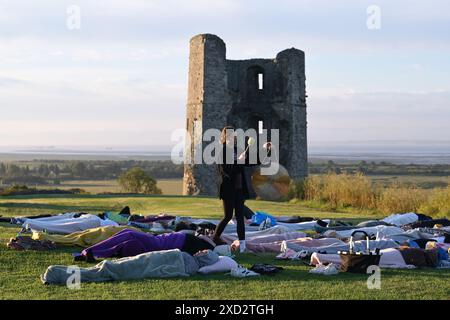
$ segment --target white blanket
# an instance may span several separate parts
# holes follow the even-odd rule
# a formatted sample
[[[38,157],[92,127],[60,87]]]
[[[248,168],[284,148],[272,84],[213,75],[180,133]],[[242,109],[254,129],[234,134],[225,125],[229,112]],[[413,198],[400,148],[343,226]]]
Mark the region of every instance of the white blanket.
[[[401,253],[397,249],[393,248],[385,249],[380,251],[381,254],[379,266],[383,268],[401,268],[408,269],[415,268],[415,266],[406,264]],[[311,265],[325,264],[332,263],[339,265],[341,264],[341,260],[339,254],[327,254],[313,253],[311,256]]]
[[[257,225],[253,226],[246,224],[245,227],[246,236],[249,237],[272,234],[279,234],[297,231],[306,230],[313,230],[317,225],[317,221],[306,221],[308,222],[294,223],[287,223],[279,222],[274,226],[265,230],[260,231]],[[235,221],[231,220],[226,226],[224,230],[223,234],[236,234],[237,230],[237,225]],[[206,219],[201,219],[185,218],[190,222],[195,224],[206,223],[208,222],[217,225],[221,220],[212,219],[204,220]],[[325,219],[324,222],[329,223],[330,221],[329,219]]]
[[[323,234],[328,237],[341,238],[339,239],[349,238],[353,232],[357,231],[362,231],[366,232],[370,236],[374,236],[378,234],[379,238],[390,238],[389,236],[391,235],[404,233],[403,229],[393,226],[386,226],[380,225],[382,226],[369,227],[361,228],[357,228],[349,230],[341,230],[337,231],[333,230],[328,230]],[[362,233],[357,235],[362,236]]]
[[[63,214],[50,217],[34,219],[26,219],[22,225],[23,228],[31,229],[33,232],[38,231],[45,231],[49,233],[67,234],[108,225],[118,226],[118,224],[110,220],[103,220],[96,215],[88,214],[84,214],[76,218],[75,217],[76,213],[67,213]]]
[[[409,224],[418,221],[418,215],[412,212],[408,213],[398,214],[393,214],[381,220],[387,223],[397,226],[401,226]]]

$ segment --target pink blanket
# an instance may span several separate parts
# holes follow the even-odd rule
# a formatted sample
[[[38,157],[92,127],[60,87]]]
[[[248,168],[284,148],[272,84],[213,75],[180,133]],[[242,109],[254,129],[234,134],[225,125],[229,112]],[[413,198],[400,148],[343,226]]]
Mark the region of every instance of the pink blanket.
[[[253,237],[246,239],[246,247],[248,251],[255,252],[280,252],[281,244],[284,241],[296,241],[305,237],[305,233],[301,232],[288,232],[290,233],[268,235]],[[230,234],[222,234],[221,239],[230,244],[238,238],[234,235]]]
[[[281,248],[283,241],[289,244],[296,244],[303,247],[313,248],[334,245],[342,245],[346,244],[339,239],[333,238],[314,239],[309,237],[305,237],[305,234],[301,232],[291,232],[289,233],[261,236],[249,238],[246,241],[246,247],[249,251],[258,253],[269,252],[273,252],[277,253],[281,252]],[[227,234],[222,236],[223,240],[230,244],[238,238],[233,235]]]

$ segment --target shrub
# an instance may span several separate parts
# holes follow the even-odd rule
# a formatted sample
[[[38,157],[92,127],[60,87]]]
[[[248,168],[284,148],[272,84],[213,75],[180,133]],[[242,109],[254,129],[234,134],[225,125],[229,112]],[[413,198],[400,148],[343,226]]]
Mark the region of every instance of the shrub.
[[[374,210],[386,214],[410,212],[420,212],[432,215],[450,215],[450,186],[445,189],[424,190],[416,187],[403,184],[394,183],[387,187],[382,187],[373,183],[370,178],[360,173],[356,174],[337,174],[331,173],[324,175],[311,175],[303,180],[295,181],[291,182],[289,198],[309,201],[309,205],[323,207],[329,210],[335,210],[339,208],[351,207],[361,209]]]
[[[438,215],[443,216],[450,217],[450,186],[444,189],[436,189],[432,191],[430,195],[429,200],[420,207],[421,212],[426,214],[435,216]]]
[[[305,179],[304,184],[304,190],[305,200],[312,200],[321,201],[322,199],[321,191],[323,186],[323,184],[319,176],[315,175],[312,175]]]
[[[354,175],[344,174],[340,175],[334,174],[329,174],[325,176],[322,194],[323,200],[330,202],[333,208],[351,206],[357,208],[367,208],[369,209],[374,207],[375,199],[375,192],[374,192],[371,180],[362,174],[359,173]]]
[[[394,213],[415,212],[419,212],[420,207],[427,201],[427,191],[415,187],[403,186],[395,184],[382,190],[377,201],[377,209],[381,212],[388,214]]]
[[[304,179],[300,179],[298,180],[291,180],[289,188],[288,196],[287,197],[289,200],[294,199],[304,199],[305,197],[305,181]]]
[[[375,207],[376,192],[370,179],[359,173],[354,175],[346,174],[337,174],[332,173],[322,176],[313,175],[306,178],[303,187],[304,200],[323,202],[329,203],[331,209],[336,209],[339,207],[346,207],[351,206],[357,208],[371,209]]]
[[[87,194],[86,190],[80,189],[71,189],[67,190],[55,189],[42,189],[30,188],[25,185],[13,185],[13,186],[0,190],[0,196],[7,196],[28,195],[32,195],[65,194]]]
[[[161,190],[157,186],[157,182],[145,172],[142,168],[134,167],[121,175],[119,178],[119,183],[122,189],[126,192],[140,194],[162,194]]]

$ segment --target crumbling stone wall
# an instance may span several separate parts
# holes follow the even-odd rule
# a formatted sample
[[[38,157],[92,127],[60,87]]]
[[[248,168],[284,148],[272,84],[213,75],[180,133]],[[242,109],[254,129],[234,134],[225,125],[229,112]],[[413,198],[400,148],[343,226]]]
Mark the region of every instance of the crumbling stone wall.
[[[258,122],[261,120],[265,129],[279,129],[280,137],[280,163],[286,167],[291,177],[295,179],[307,176],[306,96],[305,91],[305,65],[304,52],[293,48],[282,51],[273,59],[226,60],[226,45],[219,37],[209,34],[201,34],[192,38],[190,42],[189,82],[186,123],[187,131],[192,135],[192,141],[187,141],[185,153],[190,146],[191,157],[196,146],[200,152],[209,143],[203,142],[201,133],[210,128],[222,129],[227,124],[246,130],[250,128],[258,129]],[[197,194],[216,196],[218,189],[218,174],[216,165],[196,164],[185,164],[183,187],[183,193],[187,195]],[[199,134],[193,137],[195,120],[202,124]],[[258,79],[262,75],[263,85],[260,89]]]

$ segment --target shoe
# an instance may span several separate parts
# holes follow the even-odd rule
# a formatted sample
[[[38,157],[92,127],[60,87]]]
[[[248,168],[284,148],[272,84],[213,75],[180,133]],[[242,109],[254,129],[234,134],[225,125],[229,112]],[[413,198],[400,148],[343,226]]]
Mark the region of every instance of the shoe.
[[[281,267],[263,263],[257,263],[259,264],[255,264],[248,270],[255,272],[259,274],[266,275],[273,275],[282,271],[285,268]]]
[[[258,228],[259,231],[261,231],[265,229],[265,221],[264,221],[262,222],[261,222]]]
[[[91,251],[88,250],[86,254],[87,255],[85,255],[81,253],[76,253],[72,254],[74,263],[75,262],[83,262],[92,263],[96,263],[97,261],[93,255]]]
[[[293,250],[288,248],[283,248],[283,244],[282,243],[281,253],[276,256],[276,259],[283,259],[288,260],[286,259],[290,259],[297,253]]]
[[[280,246],[280,252],[284,253],[284,252],[288,251],[289,247],[288,249],[286,240],[283,240]]]
[[[259,231],[261,231],[265,230],[269,228],[271,228],[272,224],[271,225],[271,220],[272,219],[268,218],[262,222],[261,223],[259,226]]]
[[[94,256],[91,250],[87,250],[86,255],[86,262],[91,263],[96,263],[97,261]]]
[[[306,250],[302,250],[298,252],[294,252],[296,253],[289,259],[294,260],[299,260],[304,258],[308,256],[309,252]]]
[[[85,256],[79,253],[74,254],[72,255],[73,257],[73,261],[76,262],[85,262],[86,260]]]
[[[241,278],[250,277],[259,276],[261,275],[244,267],[239,265],[238,267],[233,269],[230,271],[230,275],[234,277]]]
[[[304,250],[297,252],[294,250],[287,248],[287,249],[276,256],[276,259],[287,260],[299,260],[308,256],[308,251]]]

